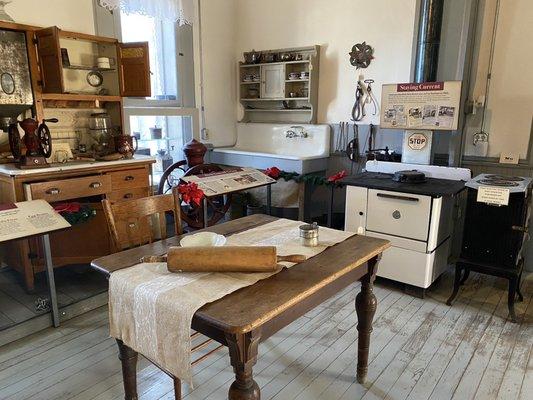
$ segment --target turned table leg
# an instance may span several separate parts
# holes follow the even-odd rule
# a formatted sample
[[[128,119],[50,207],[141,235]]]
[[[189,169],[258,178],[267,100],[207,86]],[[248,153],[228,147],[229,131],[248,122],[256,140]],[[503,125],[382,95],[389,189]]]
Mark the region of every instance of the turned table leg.
[[[121,362],[122,366],[123,381],[125,394],[125,400],[138,400],[136,374],[136,368],[138,356],[138,353],[124,344],[122,341],[117,339],[117,343],[119,348],[119,358]]]
[[[358,329],[358,349],[357,372],[357,381],[364,384],[368,371],[368,362],[370,341],[370,337],[372,330],[372,322],[377,306],[377,300],[373,292],[373,284],[377,270],[378,257],[375,257],[368,261],[368,272],[361,280],[361,291],[356,297],[356,310],[358,318],[357,331]]]
[[[231,363],[235,373],[235,380],[230,387],[228,397],[229,400],[260,400],[260,390],[253,378],[252,369],[257,360],[258,346],[260,339],[260,333],[255,331],[243,334],[227,334],[226,339],[229,350]]]

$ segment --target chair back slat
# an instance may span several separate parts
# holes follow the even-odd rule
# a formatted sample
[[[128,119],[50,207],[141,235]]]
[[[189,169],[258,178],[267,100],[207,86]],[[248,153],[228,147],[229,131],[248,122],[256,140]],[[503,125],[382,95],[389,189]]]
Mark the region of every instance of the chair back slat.
[[[113,203],[106,199],[102,201],[103,206],[112,240],[115,251],[119,251],[134,247],[137,247],[158,240],[167,238],[166,213],[171,212],[174,216],[175,235],[182,234],[179,200],[176,189],[172,194],[160,195],[137,199],[128,200],[120,202]]]

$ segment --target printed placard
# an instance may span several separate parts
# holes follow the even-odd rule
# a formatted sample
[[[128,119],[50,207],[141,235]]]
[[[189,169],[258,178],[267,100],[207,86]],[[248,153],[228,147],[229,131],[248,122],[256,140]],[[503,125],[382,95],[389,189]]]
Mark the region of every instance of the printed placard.
[[[509,204],[509,199],[510,191],[508,188],[504,188],[492,186],[481,186],[478,188],[477,201],[489,204],[501,206],[505,206]]]
[[[211,197],[246,189],[249,189],[275,183],[275,180],[269,177],[261,171],[251,168],[234,168],[226,170],[212,173],[187,176],[182,177],[182,180],[189,182],[195,182],[204,193],[206,197]]]
[[[67,228],[71,226],[62,216],[55,211],[51,205],[44,200],[27,201],[0,205],[0,243],[7,241],[51,232]]]
[[[456,130],[458,125],[461,85],[461,81],[448,81],[444,82],[434,82],[387,84],[382,86],[381,111],[380,127],[396,129],[449,130]]]
[[[519,163],[519,154],[517,153],[505,153],[501,152],[499,163],[506,164],[513,164],[515,165]]]

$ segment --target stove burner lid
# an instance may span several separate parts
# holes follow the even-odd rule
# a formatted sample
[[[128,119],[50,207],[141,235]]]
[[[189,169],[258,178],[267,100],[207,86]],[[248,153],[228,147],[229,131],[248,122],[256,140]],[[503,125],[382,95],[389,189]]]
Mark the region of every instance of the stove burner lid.
[[[479,183],[485,185],[493,186],[508,187],[512,187],[519,186],[519,183],[510,180],[504,179],[496,179],[490,178],[492,179],[481,179],[477,181]]]
[[[404,183],[422,183],[426,182],[426,178],[424,173],[416,170],[404,170],[402,171],[398,171],[393,174],[392,180],[397,182]]]
[[[484,179],[487,180],[505,181],[518,182],[524,181],[524,177],[514,176],[507,176],[494,174],[490,174],[485,176]]]

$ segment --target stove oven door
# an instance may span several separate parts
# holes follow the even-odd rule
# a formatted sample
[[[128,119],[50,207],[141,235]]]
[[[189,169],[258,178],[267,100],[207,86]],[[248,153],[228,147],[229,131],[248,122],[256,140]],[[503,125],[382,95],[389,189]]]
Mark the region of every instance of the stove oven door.
[[[368,195],[367,224],[367,230],[421,241],[427,241],[429,231],[431,212],[431,197],[429,196],[398,192],[370,189]]]

